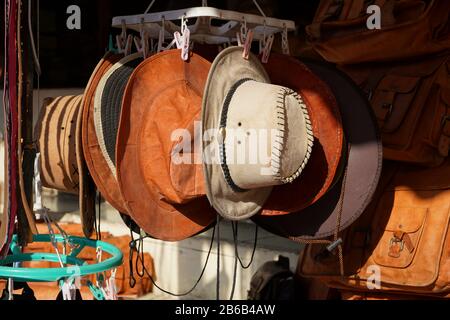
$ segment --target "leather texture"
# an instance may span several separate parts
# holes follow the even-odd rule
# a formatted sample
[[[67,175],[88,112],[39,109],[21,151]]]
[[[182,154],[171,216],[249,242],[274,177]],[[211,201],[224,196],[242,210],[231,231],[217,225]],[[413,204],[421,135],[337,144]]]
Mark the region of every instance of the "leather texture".
[[[370,291],[380,293],[402,293],[450,297],[450,234],[449,230],[450,212],[450,162],[446,161],[442,166],[435,168],[422,168],[415,166],[406,166],[391,162],[386,164],[375,198],[361,218],[347,231],[343,234],[344,248],[345,278],[341,278],[337,258],[331,255],[322,259],[317,257],[324,249],[320,246],[309,245],[305,250],[298,269],[302,276],[321,278],[330,287],[368,292],[368,282],[372,281],[374,266],[379,268],[381,290]]]
[[[271,232],[284,237],[305,240],[322,239],[334,234],[338,230],[343,230],[348,227],[363,213],[373,196],[380,177],[382,165],[382,146],[376,122],[369,104],[361,92],[347,76],[335,68],[325,64],[314,62],[307,62],[308,69],[325,81],[332,91],[339,106],[345,132],[345,140],[347,145],[341,171],[331,189],[319,200],[315,204],[297,212],[281,216],[257,216],[252,218],[258,225]]]
[[[432,56],[413,62],[391,63],[350,66],[342,66],[341,69],[345,72],[367,93],[376,116],[382,135],[384,147],[384,155],[386,159],[408,162],[428,166],[440,166],[449,154],[450,140],[450,55],[448,54]]]
[[[201,101],[210,63],[196,54],[192,54],[188,62],[181,61],[178,50],[170,50],[152,56],[138,66],[132,75],[125,90],[116,148],[117,176],[120,188],[126,201],[128,212],[135,222],[152,237],[168,241],[180,241],[195,235],[209,228],[216,221],[216,214],[209,204],[202,187],[203,181],[201,164],[188,165],[175,169],[171,167],[173,147],[179,141],[171,142],[171,136],[175,129],[194,128],[194,120],[200,119]]]
[[[273,84],[288,87],[301,95],[307,107],[313,129],[314,143],[311,157],[300,177],[290,184],[274,187],[271,195],[263,207],[262,216],[273,216],[284,215],[299,211],[315,203],[324,196],[331,187],[337,176],[343,150],[344,140],[344,132],[339,107],[333,93],[330,88],[319,75],[312,72],[305,64],[294,58],[279,54],[271,53],[268,63],[264,66]]]
[[[94,71],[88,84],[84,94],[83,105],[82,134],[82,147],[88,170],[98,189],[104,198],[117,210],[122,213],[127,214],[126,205],[117,181],[113,175],[104,157],[96,135],[94,121],[94,99],[97,87],[104,74],[117,62],[124,56],[120,55],[115,55],[111,53],[107,53],[98,64]]]
[[[309,39],[316,51],[327,61],[340,64],[353,64],[366,62],[399,60],[437,54],[450,48],[450,6],[447,0],[406,0],[402,1],[394,0],[378,0],[372,1],[350,0],[321,0],[312,24],[306,28]],[[368,30],[367,23],[370,16],[367,12],[367,7],[374,4],[381,8],[381,30]]]

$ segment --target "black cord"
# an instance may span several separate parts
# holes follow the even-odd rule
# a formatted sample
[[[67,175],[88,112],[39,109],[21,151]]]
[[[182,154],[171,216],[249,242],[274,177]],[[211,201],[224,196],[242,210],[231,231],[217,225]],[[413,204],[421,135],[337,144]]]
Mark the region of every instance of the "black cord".
[[[101,229],[101,205],[102,197],[99,191],[98,194],[97,199],[98,203],[97,207],[98,217],[98,221],[96,217],[95,221],[96,237],[97,241],[101,241],[102,240]]]
[[[217,267],[216,286],[216,300],[219,301],[220,299],[220,219],[221,221],[220,216],[217,216]]]
[[[245,266],[239,255],[238,248],[238,223],[236,222],[232,222],[233,235],[235,248],[235,253],[238,260],[242,268],[246,270],[250,268],[253,263],[256,251],[258,240],[258,236],[259,228],[256,224],[255,226],[255,232],[254,245],[252,255],[250,261],[247,266],[246,264]]]
[[[229,300],[231,301],[234,299],[235,289],[236,289],[237,275],[238,258],[238,254],[236,248],[235,249],[235,258],[234,265],[233,278],[232,287]]]
[[[137,253],[138,257],[140,254],[141,258],[142,259],[136,259],[135,268],[136,266],[136,272],[140,278],[143,278],[145,276],[144,267],[144,238],[140,238],[138,241],[138,244],[136,248]],[[141,260],[141,270],[139,270],[139,260]]]
[[[199,277],[192,289],[191,289],[185,293],[181,294],[179,294],[173,293],[164,289],[159,286],[158,286],[153,277],[150,273],[146,268],[144,264],[143,258],[138,253],[137,258],[137,259],[141,261],[142,263],[143,270],[147,276],[148,276],[155,287],[164,293],[168,294],[175,297],[181,297],[186,296],[193,292],[197,287],[203,277],[207,267],[210,257],[214,243],[216,228],[217,227],[214,227],[213,232],[211,239],[210,247],[208,253],[205,263],[205,264]],[[135,247],[135,241],[133,246],[131,242],[130,244],[130,250],[131,251],[133,251],[133,247]],[[131,258],[132,253],[130,252],[130,256]],[[132,269],[130,267],[130,273]],[[130,276],[132,276],[131,273]]]

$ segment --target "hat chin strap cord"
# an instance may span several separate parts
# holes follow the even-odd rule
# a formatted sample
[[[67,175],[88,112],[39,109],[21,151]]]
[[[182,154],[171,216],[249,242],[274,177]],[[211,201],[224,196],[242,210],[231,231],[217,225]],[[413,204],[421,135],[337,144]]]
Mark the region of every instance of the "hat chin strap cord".
[[[130,251],[129,257],[130,277],[129,283],[132,288],[134,288],[136,284],[136,280],[134,276],[134,270],[136,270],[136,274],[142,279],[146,274],[154,286],[162,292],[171,296],[178,297],[183,297],[192,293],[198,286],[203,277],[209,262],[216,237],[217,239],[217,262],[216,295],[216,299],[220,300],[220,227],[221,219],[218,215],[216,225],[213,229],[210,245],[205,263],[198,279],[190,290],[183,293],[175,293],[164,289],[157,284],[152,275],[145,266],[144,255],[144,240],[150,238],[148,235],[142,235],[135,240],[133,231],[130,230],[130,235],[132,240],[129,245]],[[255,239],[250,262],[245,266],[238,252],[238,222],[232,222],[233,235],[235,252],[235,257],[233,283],[229,300],[233,300],[235,291],[237,276],[237,267],[238,261],[243,269],[248,269],[253,264],[254,258],[256,252],[258,236],[258,226],[256,226],[255,233]],[[134,259],[134,254],[136,251],[136,259]]]
[[[347,167],[343,173],[342,188],[338,205],[339,209],[337,217],[335,232],[332,240],[316,240],[299,237],[290,237],[290,239],[299,243],[310,245],[317,244],[322,244],[327,245],[325,249],[315,257],[318,259],[321,259],[333,253],[338,249],[338,255],[340,267],[340,271],[341,277],[345,277],[345,272],[343,254],[343,239],[338,236],[341,231],[341,225],[342,219],[343,207],[345,196],[346,185],[347,179]],[[348,150],[350,150],[351,146],[349,143]],[[347,152],[347,158],[349,153]]]
[[[183,293],[174,293],[164,289],[157,284],[152,275],[149,271],[145,266],[144,255],[144,240],[151,237],[146,235],[140,237],[136,239],[134,237],[133,231],[130,230],[130,235],[132,240],[129,245],[129,255],[130,279],[129,281],[130,287],[134,288],[136,284],[136,280],[134,276],[134,267],[136,270],[136,272],[140,278],[143,278],[146,274],[154,286],[162,292],[171,296],[178,297],[183,297],[188,295],[192,293],[198,286],[204,275],[209,262],[215,238],[217,226],[215,226],[212,233],[210,245],[205,263],[203,267],[199,277],[192,288],[187,291]],[[134,255],[135,251],[137,253],[135,261],[134,259]]]

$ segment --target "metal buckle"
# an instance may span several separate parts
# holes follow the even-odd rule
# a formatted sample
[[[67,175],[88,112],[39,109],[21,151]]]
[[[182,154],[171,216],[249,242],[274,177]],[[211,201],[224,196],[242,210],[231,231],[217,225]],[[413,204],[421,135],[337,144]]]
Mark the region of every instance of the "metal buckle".
[[[404,241],[394,237],[390,241],[390,245],[389,245],[391,249],[394,245],[400,244],[400,251],[398,252],[402,252],[404,249]]]

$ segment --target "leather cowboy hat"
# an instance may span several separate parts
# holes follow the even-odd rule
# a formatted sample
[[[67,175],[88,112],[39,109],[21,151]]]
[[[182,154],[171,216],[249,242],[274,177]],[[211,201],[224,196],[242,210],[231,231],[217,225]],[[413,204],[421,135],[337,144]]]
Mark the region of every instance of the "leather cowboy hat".
[[[310,160],[301,176],[292,183],[274,187],[271,195],[263,207],[262,215],[273,216],[289,214],[303,209],[317,202],[330,189],[339,173],[344,143],[344,132],[339,107],[333,93],[324,81],[296,59],[285,55],[272,53],[268,62],[264,66],[273,84],[284,86],[296,91],[303,99],[306,105],[312,125],[314,138],[314,144]]]
[[[296,92],[286,87],[271,84],[267,74],[257,57],[251,54],[248,59],[243,59],[243,47],[231,47],[222,51],[215,59],[210,70],[204,94],[202,119],[203,131],[203,165],[207,194],[211,204],[221,216],[231,220],[241,220],[249,218],[260,212],[263,205],[272,191],[273,186],[291,183],[301,176],[310,159],[314,140],[311,123],[307,109],[302,97]]]
[[[340,109],[345,132],[345,138],[347,146],[343,173],[329,191],[319,200],[314,204],[296,213],[282,216],[258,216],[253,219],[258,225],[273,233],[293,239],[321,239],[332,235],[346,228],[360,216],[371,200],[377,187],[381,172],[382,162],[382,146],[375,118],[367,99],[350,79],[333,67],[315,62],[308,62],[307,67],[316,75],[326,82],[336,97]]]
[[[87,85],[82,103],[83,110],[82,119],[82,147],[88,170],[99,191],[105,199],[117,210],[122,213],[126,214],[126,206],[118,184],[106,161],[97,138],[94,121],[94,109],[95,95],[99,82],[106,73],[116,63],[124,57],[120,54],[115,54],[108,52],[97,65]]]
[[[91,192],[94,187],[85,172],[79,169],[84,165],[84,158],[78,142],[81,133],[79,124],[81,120],[81,107],[82,95],[78,96],[69,96],[45,99],[40,114],[35,131],[38,144],[38,150],[41,154],[40,168],[42,184],[43,186],[64,192],[79,195],[80,215],[84,233],[86,237],[90,237],[94,229],[95,215],[95,192]]]
[[[205,196],[201,164],[192,164],[200,155],[193,150],[178,149],[180,136],[173,135],[177,132],[189,133],[186,141],[191,146],[195,136],[195,121],[200,119],[202,95],[210,63],[196,54],[192,54],[188,62],[181,61],[179,50],[170,50],[155,55],[147,59],[138,66],[129,79],[124,95],[116,148],[117,178],[128,208],[128,213],[144,231],[154,238],[169,241],[178,241],[196,235],[212,225],[216,219],[216,214],[209,204]],[[172,160],[181,157],[189,160],[181,163]]]
[[[101,79],[97,87],[94,100],[94,122],[95,130],[100,149],[113,176],[116,180],[116,167],[115,150],[117,137],[117,133],[119,126],[119,120],[122,107],[122,101],[126,85],[130,77],[134,70],[143,60],[142,54],[136,53],[123,58],[113,65],[104,75]]]

